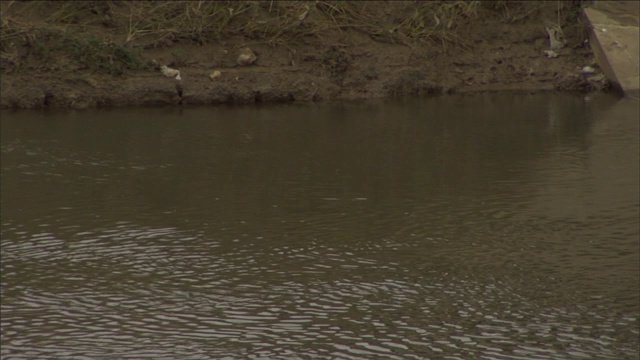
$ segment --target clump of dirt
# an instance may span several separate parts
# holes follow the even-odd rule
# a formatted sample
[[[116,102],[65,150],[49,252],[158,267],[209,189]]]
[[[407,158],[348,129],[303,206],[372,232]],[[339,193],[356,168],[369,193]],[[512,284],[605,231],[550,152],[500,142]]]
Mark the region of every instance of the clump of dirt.
[[[433,1],[345,2],[321,1],[258,2],[251,1],[201,2],[161,1],[153,2],[56,1],[52,2],[3,2],[0,45],[1,85],[0,108],[76,108],[145,105],[316,101],[326,99],[359,99],[432,95],[457,92],[504,91],[600,91],[608,86],[600,73],[582,75],[581,69],[588,65],[598,70],[592,52],[585,43],[586,35],[579,14],[582,2]],[[551,48],[547,29],[550,25],[560,29],[566,46],[555,50],[554,57],[544,55]],[[182,96],[176,92],[176,79],[164,77],[158,70],[158,63],[180,70]],[[248,47],[255,58],[242,62],[237,59]]]

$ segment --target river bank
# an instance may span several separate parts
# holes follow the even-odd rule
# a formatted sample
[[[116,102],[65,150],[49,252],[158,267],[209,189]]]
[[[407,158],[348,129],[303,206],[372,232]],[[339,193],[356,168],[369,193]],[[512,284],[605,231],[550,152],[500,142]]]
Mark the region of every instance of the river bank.
[[[55,108],[79,108],[178,104],[182,105],[267,102],[312,101],[332,99],[361,99],[432,95],[459,92],[508,91],[599,91],[608,88],[586,40],[586,28],[579,15],[583,3],[574,1],[526,2],[509,3],[505,1],[393,2],[335,2],[325,1],[261,2],[64,2],[31,3],[2,2],[1,81],[0,109]],[[565,45],[549,56],[550,42],[547,28],[562,28]],[[159,64],[180,70],[182,95],[176,90],[176,80],[161,75]],[[238,56],[250,52],[256,61],[240,61]],[[584,73],[585,66],[591,67],[592,72]]]

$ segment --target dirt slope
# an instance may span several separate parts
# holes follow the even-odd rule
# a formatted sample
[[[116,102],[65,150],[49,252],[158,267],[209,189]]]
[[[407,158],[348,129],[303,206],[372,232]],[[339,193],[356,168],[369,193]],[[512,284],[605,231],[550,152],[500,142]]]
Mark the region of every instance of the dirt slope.
[[[559,23],[558,2],[549,2],[518,18],[509,12],[481,6],[475,7],[473,15],[448,25],[454,37],[440,38],[441,42],[406,39],[399,35],[386,40],[354,27],[344,27],[337,31],[290,38],[285,41],[268,41],[237,35],[218,41],[193,41],[177,38],[154,46],[140,47],[139,57],[146,64],[136,69],[124,69],[115,73],[80,65],[62,56],[50,56],[47,62],[39,61],[36,51],[24,51],[30,47],[36,49],[32,42],[17,40],[11,43],[15,51],[11,53],[6,46],[3,51],[0,108],[78,108],[116,106],[175,104],[179,105],[266,102],[313,101],[328,99],[359,99],[431,95],[456,92],[505,91],[600,91],[607,86],[596,66],[579,17],[567,15],[566,7],[560,20],[567,46],[555,51],[558,57],[552,58],[543,55],[550,47],[546,26]],[[97,23],[83,28],[84,33],[103,38],[117,39],[125,30]],[[151,64],[166,65],[181,70],[182,98],[176,90],[174,79],[165,77]],[[18,18],[21,24],[40,21],[36,15],[18,17],[20,12],[13,3],[13,8],[3,14],[3,25]],[[237,57],[247,46],[256,54],[257,60],[249,66],[237,65]],[[582,74],[584,66],[594,67],[595,74]],[[385,2],[370,2],[370,7],[385,6]],[[219,71],[219,76],[211,78],[212,71]],[[56,48],[45,41],[44,48]],[[3,26],[3,33],[8,35],[8,28]]]

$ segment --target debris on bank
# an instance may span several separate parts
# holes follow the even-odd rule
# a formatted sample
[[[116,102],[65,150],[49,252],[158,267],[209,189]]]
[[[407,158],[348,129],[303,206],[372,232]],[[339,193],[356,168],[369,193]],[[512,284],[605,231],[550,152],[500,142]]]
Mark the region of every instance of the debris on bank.
[[[551,50],[545,50],[544,53],[545,56],[549,58],[557,58],[558,56],[558,55],[555,51]]]
[[[244,48],[240,49],[239,55],[237,59],[237,64],[241,66],[245,66],[252,65],[257,59],[257,55],[248,47],[242,47]]]
[[[566,41],[564,37],[564,34],[561,27],[558,25],[553,24],[546,27],[546,30],[548,34],[550,43],[550,50],[558,50],[562,48],[566,45]]]

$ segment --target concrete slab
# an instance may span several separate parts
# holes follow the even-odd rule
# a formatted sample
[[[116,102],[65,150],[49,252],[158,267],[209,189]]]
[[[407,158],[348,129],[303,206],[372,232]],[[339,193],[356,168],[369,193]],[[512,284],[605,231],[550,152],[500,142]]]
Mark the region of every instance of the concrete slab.
[[[597,61],[604,73],[613,85],[624,94],[637,97],[640,92],[640,2],[636,1],[597,1],[594,6],[584,9],[584,15],[589,25],[589,39]]]

